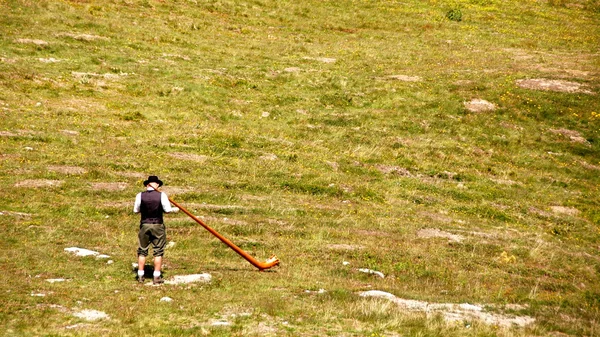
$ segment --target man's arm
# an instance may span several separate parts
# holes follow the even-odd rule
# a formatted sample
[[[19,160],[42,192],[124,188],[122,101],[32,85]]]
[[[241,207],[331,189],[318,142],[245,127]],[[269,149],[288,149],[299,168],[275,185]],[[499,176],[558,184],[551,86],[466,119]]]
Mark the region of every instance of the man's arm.
[[[169,213],[175,213],[179,211],[179,208],[177,207],[172,207],[169,200],[168,201],[168,197],[165,192],[161,192],[161,204],[163,208],[164,212]]]
[[[136,197],[133,210],[134,213],[138,213],[140,212],[141,200],[141,193],[138,193],[136,196]]]

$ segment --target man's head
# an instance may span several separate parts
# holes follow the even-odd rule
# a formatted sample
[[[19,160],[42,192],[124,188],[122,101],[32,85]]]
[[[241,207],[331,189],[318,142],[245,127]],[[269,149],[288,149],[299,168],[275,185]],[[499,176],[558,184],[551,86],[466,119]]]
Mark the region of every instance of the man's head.
[[[156,189],[157,188],[163,185],[163,182],[156,176],[149,176],[147,180],[145,181],[144,182],[144,186],[149,186]]]

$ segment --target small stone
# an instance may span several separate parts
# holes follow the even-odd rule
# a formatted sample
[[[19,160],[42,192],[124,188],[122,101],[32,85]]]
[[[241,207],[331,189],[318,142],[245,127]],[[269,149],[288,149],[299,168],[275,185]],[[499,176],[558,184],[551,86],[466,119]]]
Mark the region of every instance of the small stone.
[[[345,266],[349,265],[351,263],[347,261],[343,261],[342,264]]]
[[[33,151],[35,149],[31,147],[24,147],[25,150],[29,151]]]
[[[162,302],[172,302],[173,300],[172,298],[168,297],[163,297],[159,300]]]
[[[380,277],[381,278],[385,278],[385,275],[381,272],[365,268],[361,268],[357,270],[360,272],[361,272],[375,275]]]
[[[66,281],[66,280],[62,278],[59,278],[55,279],[46,279],[47,282],[52,283],[62,282]]]
[[[270,116],[270,113],[266,111],[263,111],[261,115],[262,118],[266,118]]]
[[[108,259],[107,264],[109,264],[109,265],[114,263],[114,261],[113,260],[109,260]]]

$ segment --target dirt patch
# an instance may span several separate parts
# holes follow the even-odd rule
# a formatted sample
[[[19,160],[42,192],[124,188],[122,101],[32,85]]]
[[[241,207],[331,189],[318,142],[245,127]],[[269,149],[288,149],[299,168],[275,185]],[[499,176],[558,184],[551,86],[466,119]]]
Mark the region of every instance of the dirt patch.
[[[87,170],[81,167],[73,166],[49,166],[48,169],[49,171],[61,173],[66,174],[83,174],[87,172]]]
[[[290,73],[296,73],[301,71],[301,68],[295,67],[287,67],[289,68],[285,68],[284,71]]]
[[[482,99],[472,99],[471,101],[463,103],[465,107],[468,111],[476,113],[483,112],[493,111],[497,108],[495,104],[492,103]]]
[[[49,44],[46,41],[37,39],[17,39],[16,41],[17,43],[28,44],[33,44],[39,46],[46,46]]]
[[[487,324],[510,328],[514,326],[525,327],[534,323],[536,319],[528,316],[515,316],[504,314],[486,312],[483,306],[465,303],[461,304],[445,303],[431,303],[423,301],[401,299],[390,293],[376,290],[372,290],[359,293],[359,297],[372,298],[378,298],[388,300],[409,311],[417,311],[426,313],[429,316],[442,315],[447,322],[455,322],[466,321],[475,319]]]
[[[422,81],[422,78],[419,76],[398,75],[397,75],[388,75],[390,76],[386,76],[384,79],[396,80],[406,82],[418,82]]]
[[[94,321],[104,319],[110,319],[109,315],[101,311],[86,309],[85,309],[73,313],[73,316],[89,321]]]
[[[54,180],[34,179],[29,179],[31,180],[26,180],[19,182],[15,184],[15,187],[38,188],[49,187],[57,187],[61,186],[64,182],[65,181],[58,180]]]
[[[12,216],[21,217],[31,217],[32,215],[33,214],[19,212],[7,211],[0,211],[0,216],[8,215]]]
[[[408,170],[408,169],[397,166],[386,165],[382,164],[378,164],[374,166],[377,170],[384,174],[391,174],[400,176],[411,177],[412,175]]]
[[[70,130],[61,130],[60,129],[61,133],[72,136],[76,136],[80,134],[79,133],[78,131]]]
[[[270,161],[274,161],[278,159],[278,156],[274,154],[269,154],[271,153],[267,154],[266,154],[259,157],[259,159],[264,160]]]
[[[580,161],[580,165],[585,168],[587,169],[596,170],[600,170],[600,166],[590,164],[584,161]]]
[[[335,63],[337,60],[335,58],[317,57],[304,57],[303,59],[307,60],[311,60],[318,61],[324,63]]]
[[[14,137],[18,136],[18,134],[8,131],[0,131],[0,137]]]
[[[424,228],[426,229],[422,229],[417,232],[417,237],[422,238],[446,238],[451,242],[461,242],[465,239],[464,237],[460,235],[454,234],[437,229],[433,228]]]
[[[189,153],[185,153],[175,152],[173,153],[169,153],[169,156],[174,157],[172,158],[183,160],[187,160],[199,162],[203,162],[208,161],[209,157],[204,155],[200,155]]]
[[[326,246],[326,247],[331,250],[347,250],[351,251],[364,249],[366,247],[358,245],[342,244],[330,244]]]
[[[572,207],[556,206],[551,206],[550,209],[551,209],[553,213],[558,214],[574,216],[576,216],[581,212],[577,209]]]
[[[569,140],[573,142],[585,144],[589,144],[589,142],[577,131],[562,128],[560,129],[549,129],[549,131],[555,134],[558,134],[568,138]]]
[[[85,34],[81,34],[65,32],[66,33],[60,33],[55,35],[58,37],[68,37],[81,41],[89,41],[87,42],[98,40],[109,40],[109,38],[95,35]]]
[[[454,219],[444,214],[439,213],[427,212],[421,212],[420,214],[425,216],[429,218],[434,221],[444,223],[450,223],[454,222]]]
[[[121,73],[117,74],[111,73],[107,73],[101,74],[85,72],[73,72],[71,73],[73,77],[79,80],[84,80],[92,78],[100,78],[112,80],[115,80],[125,76],[127,76],[130,74],[126,73]]]
[[[100,182],[102,183],[92,183],[92,188],[96,190],[116,191],[120,191],[126,189],[128,185],[127,183],[121,182],[108,183],[104,183]]]
[[[562,80],[557,80],[545,79],[542,78],[538,79],[525,79],[517,80],[516,83],[519,87],[526,89],[539,90],[570,93],[577,93],[594,94],[592,91],[585,89],[585,85],[581,84],[581,83]]]

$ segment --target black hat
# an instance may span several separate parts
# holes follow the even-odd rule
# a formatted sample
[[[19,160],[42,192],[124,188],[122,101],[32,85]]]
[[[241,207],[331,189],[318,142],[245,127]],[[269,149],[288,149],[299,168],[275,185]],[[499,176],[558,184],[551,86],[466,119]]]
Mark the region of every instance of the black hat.
[[[159,184],[159,187],[163,185],[163,182],[156,176],[149,176],[147,180],[143,182],[144,186],[146,186],[150,183],[154,182]]]

